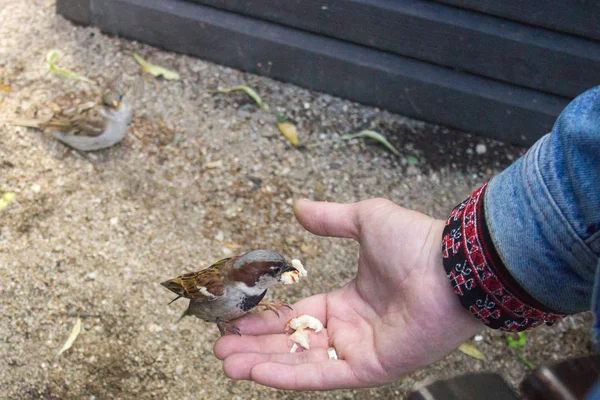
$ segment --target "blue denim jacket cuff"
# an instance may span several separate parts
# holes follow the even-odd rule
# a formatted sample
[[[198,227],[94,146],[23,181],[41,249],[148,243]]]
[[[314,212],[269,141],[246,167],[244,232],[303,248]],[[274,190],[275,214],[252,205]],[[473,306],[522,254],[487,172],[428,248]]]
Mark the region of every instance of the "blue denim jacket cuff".
[[[551,195],[546,181],[542,178],[541,163],[547,162],[551,136],[547,135],[541,139],[520,159],[491,181],[485,197],[485,206],[488,224],[495,246],[511,274],[528,293],[545,305],[561,313],[572,314],[590,309],[591,297],[597,258],[587,245],[573,229],[562,210],[571,206],[570,204],[558,204],[555,197]]]

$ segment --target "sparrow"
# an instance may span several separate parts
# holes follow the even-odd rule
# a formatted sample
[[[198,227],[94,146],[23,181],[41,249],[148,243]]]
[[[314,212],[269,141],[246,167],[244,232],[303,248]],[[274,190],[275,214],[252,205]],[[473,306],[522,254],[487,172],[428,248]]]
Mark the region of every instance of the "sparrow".
[[[182,297],[190,300],[188,307],[181,317],[194,316],[207,322],[216,323],[221,335],[231,332],[241,334],[239,330],[231,321],[242,316],[257,306],[262,305],[276,312],[275,308],[271,304],[261,303],[268,289],[278,283],[285,272],[298,271],[288,263],[283,256],[275,252],[264,250],[254,250],[235,257],[223,259],[203,270],[185,274],[161,283],[165,287],[178,295],[170,304]]]
[[[123,99],[123,95],[118,89],[109,89],[102,97],[100,103],[88,102],[74,110],[70,110],[72,115],[65,111],[61,115],[55,116],[40,127],[45,128],[53,128],[55,138],[67,145],[81,151],[93,151],[110,147],[122,141],[128,129],[131,116],[131,106]]]

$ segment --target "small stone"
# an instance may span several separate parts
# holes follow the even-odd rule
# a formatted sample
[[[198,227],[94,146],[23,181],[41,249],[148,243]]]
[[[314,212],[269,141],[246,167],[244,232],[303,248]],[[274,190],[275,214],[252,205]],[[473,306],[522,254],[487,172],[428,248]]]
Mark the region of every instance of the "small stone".
[[[310,173],[310,169],[306,168],[301,168],[293,171],[291,175],[291,178],[297,181],[302,181],[306,180]]]
[[[182,374],[184,368],[183,365],[179,364],[181,365],[177,365],[175,369],[176,374],[180,375],[181,374]]]
[[[154,333],[160,332],[164,329],[159,325],[155,324],[150,324],[148,327],[148,331]]]
[[[330,164],[330,168],[334,170],[340,169],[342,166],[342,164],[338,162],[333,162]]]
[[[232,250],[226,247],[222,247],[222,251],[224,255],[228,256],[232,254]]]
[[[475,150],[476,154],[481,155],[486,153],[487,149],[485,145],[481,143],[476,145]]]
[[[478,335],[474,336],[473,340],[476,342],[479,342],[483,340],[483,336],[481,335]]]
[[[92,281],[96,279],[98,274],[96,271],[92,271],[92,272],[87,273],[84,278],[87,281]]]
[[[114,226],[118,224],[119,220],[119,218],[118,217],[114,217],[110,219],[110,224]]]
[[[306,102],[304,102],[303,105],[304,109],[308,110],[310,107],[310,103]]]
[[[217,241],[222,242],[224,239],[224,233],[221,231],[220,231],[216,234],[215,239]]]
[[[34,184],[31,188],[34,193],[39,193],[41,189],[40,185],[38,184]]]

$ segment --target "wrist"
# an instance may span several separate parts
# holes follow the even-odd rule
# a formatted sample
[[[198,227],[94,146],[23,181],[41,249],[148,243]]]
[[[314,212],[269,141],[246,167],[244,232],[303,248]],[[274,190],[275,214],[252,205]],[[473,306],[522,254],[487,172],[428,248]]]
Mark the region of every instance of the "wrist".
[[[445,271],[443,263],[442,246],[441,246],[445,225],[445,221],[441,220],[435,220],[433,224],[431,238],[433,242],[431,245],[430,260],[429,264],[434,272],[438,285],[440,298],[445,304],[445,309],[449,316],[456,319],[456,323],[463,328],[456,331],[460,333],[461,339],[458,344],[485,328],[484,324],[467,310],[461,304],[458,296],[453,289],[450,281]]]

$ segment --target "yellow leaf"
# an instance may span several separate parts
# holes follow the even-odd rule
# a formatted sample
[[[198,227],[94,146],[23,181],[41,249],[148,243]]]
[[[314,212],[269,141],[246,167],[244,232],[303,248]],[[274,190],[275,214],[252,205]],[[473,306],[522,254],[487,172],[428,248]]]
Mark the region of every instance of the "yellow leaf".
[[[299,141],[296,126],[293,124],[287,121],[285,117],[279,116],[277,119],[277,124],[278,128],[283,135],[293,146],[299,146]]]
[[[14,192],[6,192],[0,196],[0,211],[4,210],[11,202],[15,199],[16,195]]]
[[[55,65],[56,60],[58,59],[61,54],[58,50],[52,50],[46,55],[46,60],[49,66],[49,71],[55,74],[61,75],[71,79],[75,79],[85,81],[94,84],[95,82],[81,75],[69,70],[60,68]]]
[[[170,80],[180,80],[180,75],[176,72],[154,64],[150,63],[137,54],[133,53],[134,58],[145,72],[157,77],[161,76],[165,79]]]
[[[76,322],[67,340],[64,344],[63,346],[58,352],[56,356],[57,358],[67,350],[71,348],[74,342],[78,336],[80,334],[82,325],[81,321],[82,320],[78,317]]]
[[[216,92],[226,94],[235,91],[241,91],[245,92],[248,96],[252,98],[259,107],[263,109],[269,109],[263,103],[262,99],[257,92],[253,89],[245,85],[240,85],[235,87],[222,89],[210,90],[207,92],[212,93]]]
[[[0,91],[8,93],[12,92],[12,88],[9,86],[4,84],[0,84]]]
[[[485,355],[473,345],[466,343],[462,343],[458,348],[458,350],[471,357],[481,360],[485,361],[486,359]]]

